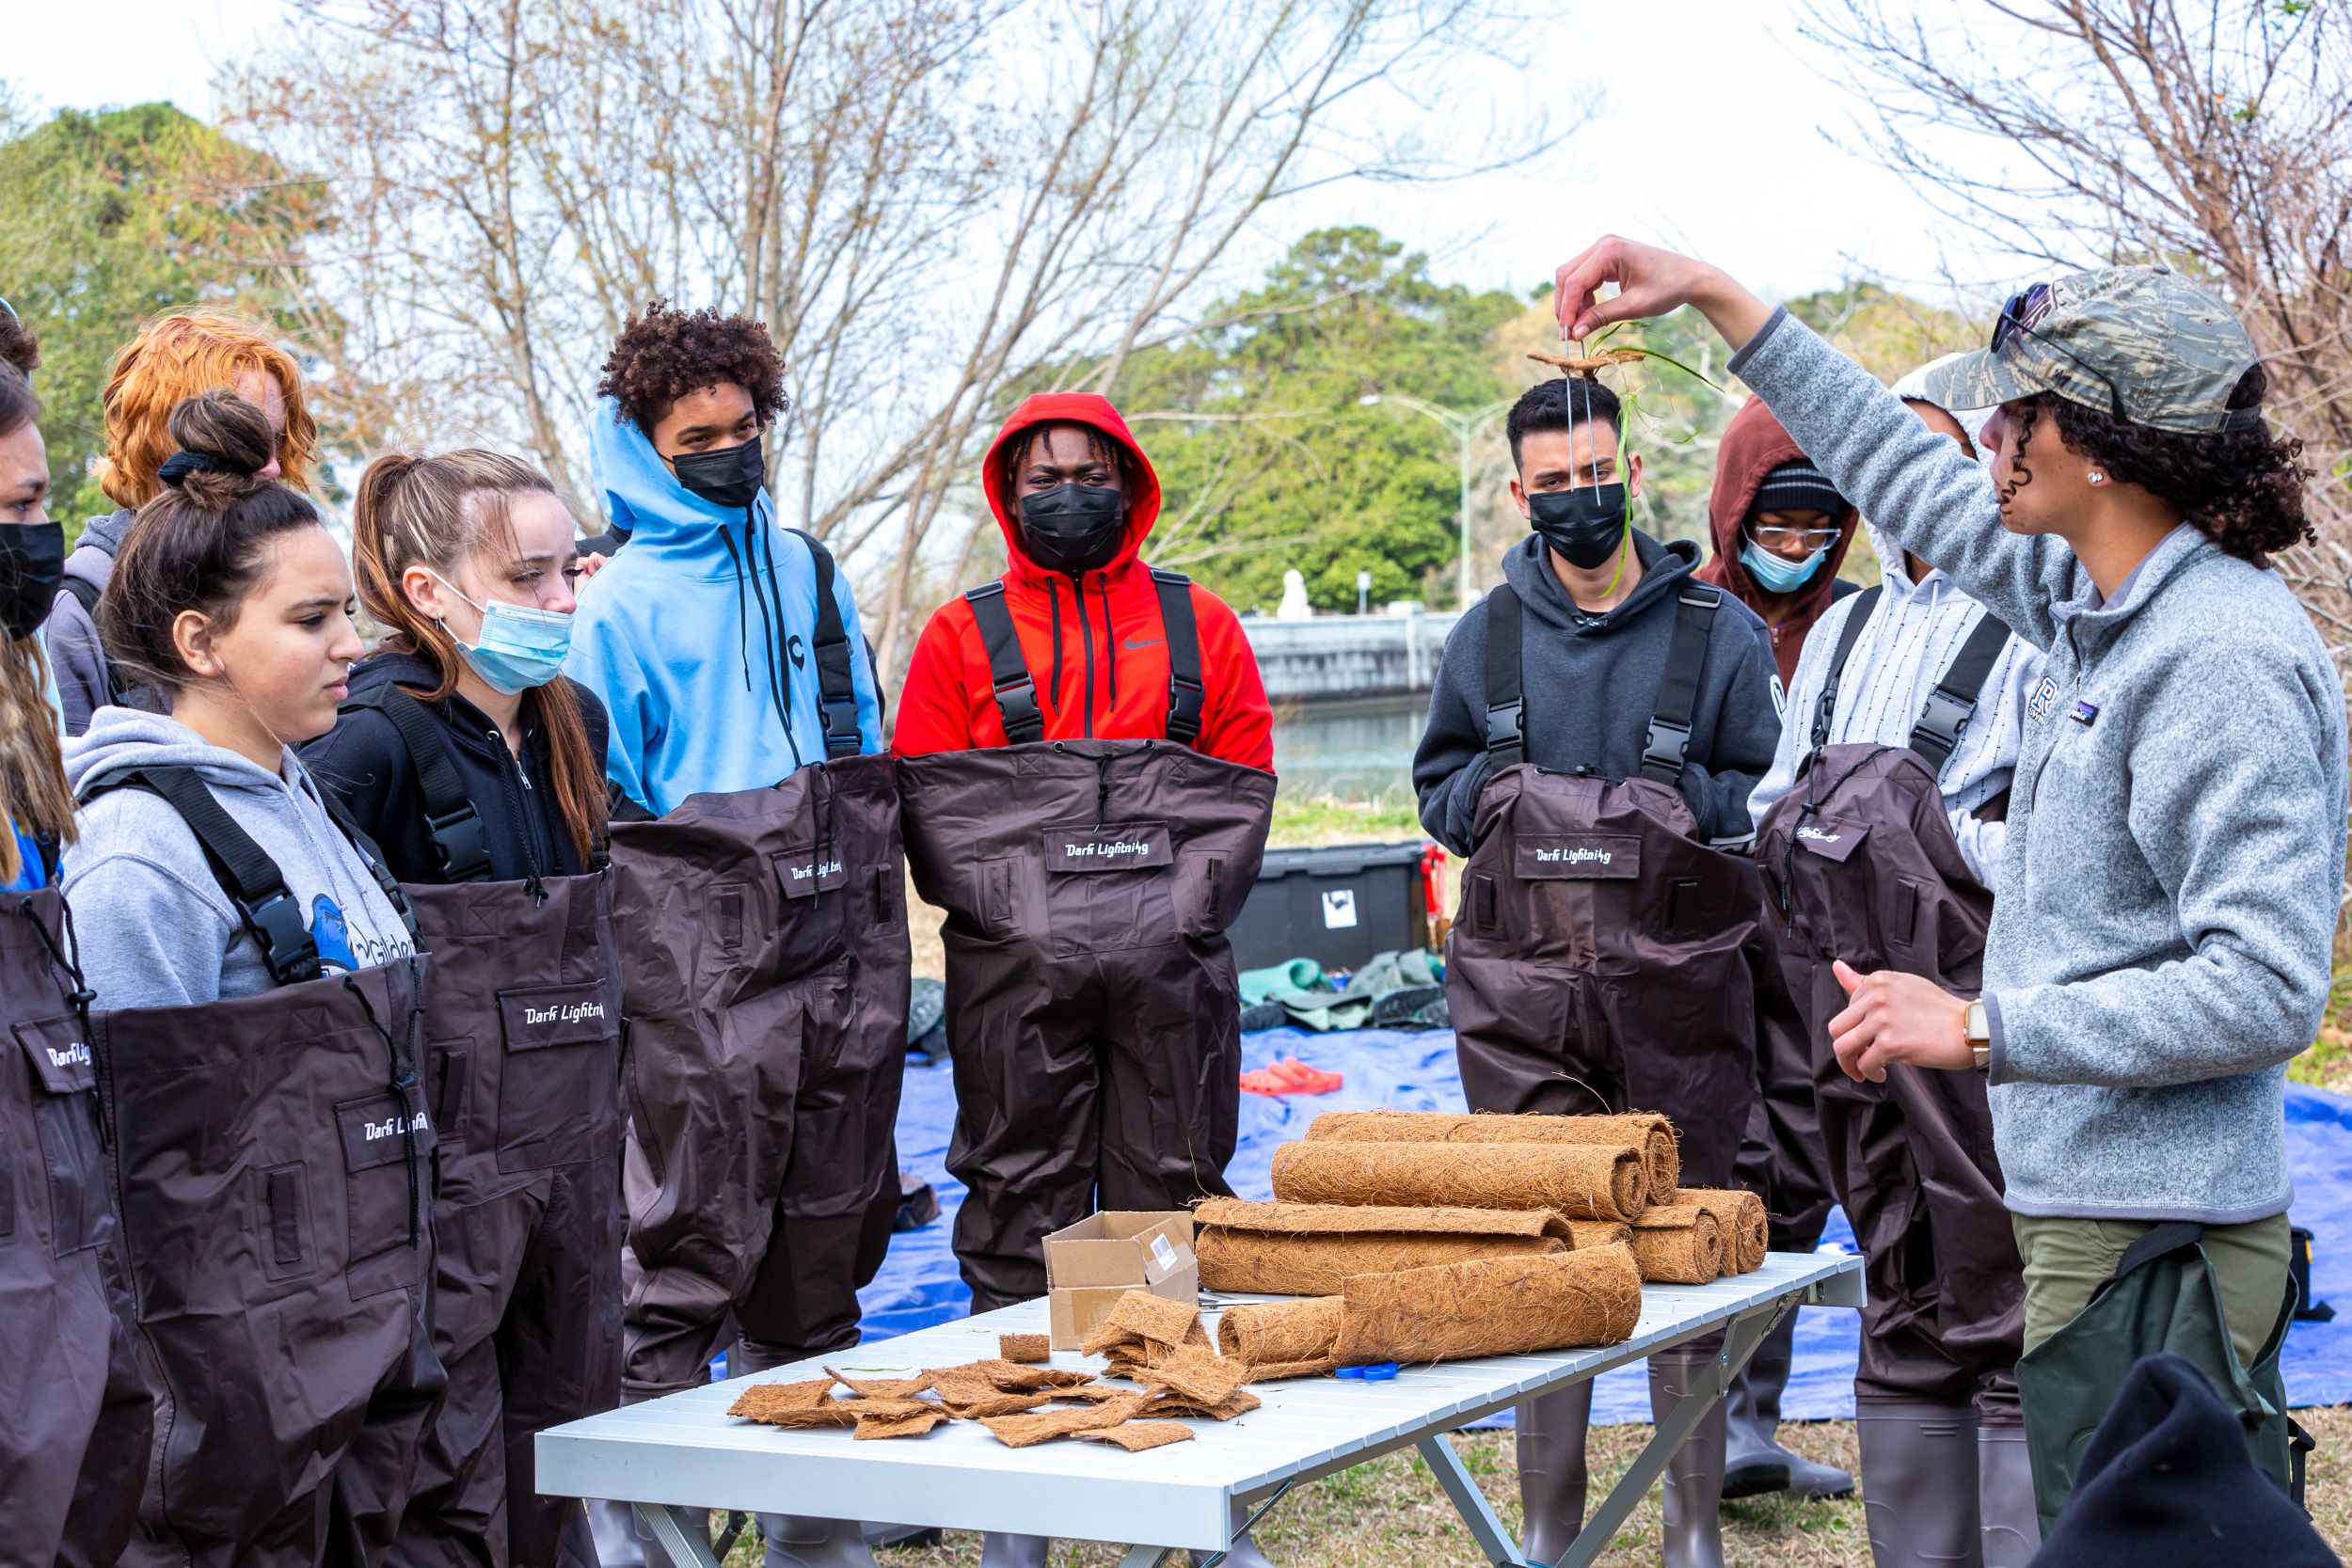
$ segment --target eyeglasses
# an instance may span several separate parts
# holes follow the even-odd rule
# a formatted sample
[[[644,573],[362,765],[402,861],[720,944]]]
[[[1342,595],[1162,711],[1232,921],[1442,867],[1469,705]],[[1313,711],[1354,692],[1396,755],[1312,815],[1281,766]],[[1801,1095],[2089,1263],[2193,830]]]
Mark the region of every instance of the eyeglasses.
[[[2106,375],[2061,343],[2039,329],[2039,324],[2049,316],[2056,303],[2050,283],[2038,283],[2011,296],[2002,309],[1994,325],[1989,347],[1995,356],[2020,332],[2065,357],[2106,390],[2112,416],[2120,421],[2127,419],[2117,385]]]
[[[1835,527],[1803,529],[1768,525],[1752,528],[1750,531],[1754,540],[1768,548],[1778,550],[1798,545],[1808,551],[1826,548],[1835,544],[1843,531]]]

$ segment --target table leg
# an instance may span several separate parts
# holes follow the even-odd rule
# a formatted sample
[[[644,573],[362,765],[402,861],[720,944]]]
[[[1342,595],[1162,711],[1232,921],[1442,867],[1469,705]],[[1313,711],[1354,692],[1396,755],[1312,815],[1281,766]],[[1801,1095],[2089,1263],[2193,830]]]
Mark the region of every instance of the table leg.
[[[1686,1399],[1637,1456],[1629,1469],[1611,1490],[1553,1568],[1588,1568],[1607,1546],[1616,1531],[1660,1477],[1674,1453],[1722,1397],[1772,1327],[1794,1306],[1784,1300],[1731,1323],[1726,1328],[1724,1347],[1718,1356],[1715,1387],[1706,1397]]]
[[[1445,1433],[1433,1433],[1419,1440],[1418,1449],[1448,1495],[1482,1551],[1496,1568],[1517,1568],[1523,1560],[1518,1547]]]
[[[1174,1555],[1174,1549],[1143,1545],[1132,1545],[1122,1559],[1120,1568],[1157,1568]]]
[[[675,1568],[721,1568],[702,1526],[684,1509],[642,1503],[631,1506]]]

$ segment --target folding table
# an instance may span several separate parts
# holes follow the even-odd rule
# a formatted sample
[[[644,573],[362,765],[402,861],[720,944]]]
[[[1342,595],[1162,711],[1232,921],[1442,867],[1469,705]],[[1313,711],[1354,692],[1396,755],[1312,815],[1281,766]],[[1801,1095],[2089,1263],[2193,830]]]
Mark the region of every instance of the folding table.
[[[1783,1315],[1804,1304],[1858,1308],[1864,1297],[1859,1258],[1772,1253],[1759,1271],[1698,1287],[1646,1286],[1637,1333],[1610,1347],[1406,1367],[1394,1380],[1370,1383],[1324,1377],[1249,1386],[1264,1405],[1232,1421],[1191,1420],[1197,1439],[1133,1454],[1106,1444],[1065,1439],[1012,1449],[974,1422],[951,1421],[918,1438],[857,1441],[844,1429],[793,1432],[737,1420],[724,1414],[749,1378],[706,1386],[555,1428],[537,1436],[537,1483],[544,1494],[627,1500],[681,1568],[716,1568],[708,1539],[688,1510],[738,1510],[1095,1540],[1130,1545],[1122,1568],[1149,1568],[1185,1549],[1215,1553],[1228,1546],[1240,1506],[1409,1447],[1421,1452],[1487,1559],[1499,1568],[1523,1563],[1518,1548],[1444,1435],[1466,1423],[1710,1332],[1726,1331],[1713,1398],[1684,1402],[1590,1515],[1561,1568],[1589,1565],[1658,1478],[1671,1455]],[[994,1356],[1000,1333],[1045,1333],[1047,1309],[1041,1299],[755,1375],[783,1382],[821,1375],[820,1363],[878,1376]],[[1100,1368],[1075,1353],[1059,1353],[1055,1366]]]

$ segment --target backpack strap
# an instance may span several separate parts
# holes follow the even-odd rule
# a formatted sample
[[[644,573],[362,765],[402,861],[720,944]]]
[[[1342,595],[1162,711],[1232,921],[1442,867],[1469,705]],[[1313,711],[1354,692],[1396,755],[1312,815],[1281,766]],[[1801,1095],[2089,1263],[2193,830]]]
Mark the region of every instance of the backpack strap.
[[[1847,663],[1883,594],[1883,586],[1875,585],[1864,591],[1848,613],[1833,653],[1814,711],[1809,736],[1810,748],[1816,751],[1828,744],[1836,705]]]
[[[1713,620],[1721,604],[1721,590],[1706,585],[1687,582],[1679,592],[1672,641],[1646,736],[1641,767],[1642,777],[1667,785],[1678,785],[1685,764]]]
[[[1963,734],[1980,700],[1981,689],[2010,634],[2009,626],[1988,611],[1982,614],[1926,700],[1908,739],[1909,748],[1922,756],[1939,776]]]
[[[238,911],[243,926],[260,947],[274,984],[284,986],[317,978],[322,972],[319,953],[299,905],[274,862],[231,816],[193,769],[173,766],[153,766],[107,776],[84,789],[80,798],[84,803],[114,788],[140,788],[158,796],[176,810],[194,833],[217,880]]]
[[[963,596],[971,608],[990,659],[992,686],[1009,743],[1021,744],[1043,739],[1044,722],[1034,680],[1025,664],[1006,597],[1005,586],[1000,579],[967,591]]]
[[[492,869],[479,811],[468,794],[448,751],[446,740],[421,699],[396,683],[388,682],[363,695],[347,701],[340,711],[372,708],[383,714],[392,724],[404,745],[423,798],[427,833],[444,877],[451,882],[487,880]]]
[[[97,607],[102,592],[100,586],[77,575],[65,575],[61,581],[61,588],[75,600],[95,627],[97,620]],[[106,705],[120,705],[128,690],[115,659],[105,652],[102,637],[99,641],[102,674],[105,689]]]
[[[1196,743],[1202,728],[1205,693],[1197,621],[1191,597],[1191,579],[1182,573],[1154,569],[1151,571],[1164,625],[1170,663],[1170,673],[1166,731],[1168,737],[1188,747]]]
[[[819,717],[828,758],[857,754],[863,745],[857,712],[853,654],[834,592],[836,566],[831,552],[812,535],[801,530],[792,530],[810,551],[815,578],[817,616],[813,643],[818,676]]]
[[[1521,659],[1523,606],[1515,590],[1503,582],[1488,593],[1486,634],[1486,752],[1495,771],[1525,761]]]

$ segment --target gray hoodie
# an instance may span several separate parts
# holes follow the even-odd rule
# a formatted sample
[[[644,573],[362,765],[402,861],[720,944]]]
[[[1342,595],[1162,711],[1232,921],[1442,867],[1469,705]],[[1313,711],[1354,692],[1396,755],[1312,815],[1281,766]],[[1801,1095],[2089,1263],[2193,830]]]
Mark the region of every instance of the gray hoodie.
[[[47,644],[68,736],[79,736],[87,729],[93,712],[114,699],[108,678],[107,662],[94,621],[71,591],[60,587],[45,625]],[[88,519],[75,547],[64,563],[65,574],[103,591],[110,577],[114,559],[137,515],[126,509]]]
[[[2325,1010],[2346,840],[2347,771],[2344,694],[2310,620],[2278,576],[2230,556],[2190,525],[2170,532],[2106,602],[2060,538],[2009,534],[1979,468],[1854,364],[1782,311],[1730,363],[1845,494],[1899,543],[1941,564],[1960,585],[2049,657],[2026,705],[2024,740],[2014,771],[2004,862],[1984,961],[1985,995],[1995,1019],[1992,1101],[2009,1208],[2028,1215],[2236,1224],[2283,1212],[2292,1196],[2283,1148],[2283,1065],[2311,1044]]]
[[[272,983],[262,954],[210,867],[198,840],[175,809],[151,791],[126,788],[106,791],[84,807],[78,841],[63,854],[63,890],[72,908],[82,966],[101,1008],[199,1004],[267,990]],[[310,776],[290,750],[276,775],[162,715],[102,706],[85,736],[65,743],[65,766],[75,791],[101,776],[141,766],[174,764],[193,768],[230,816],[278,864],[326,957],[338,953],[337,918],[345,928],[341,947],[354,968],[373,967],[414,951],[407,931],[358,850],[330,819]]]

